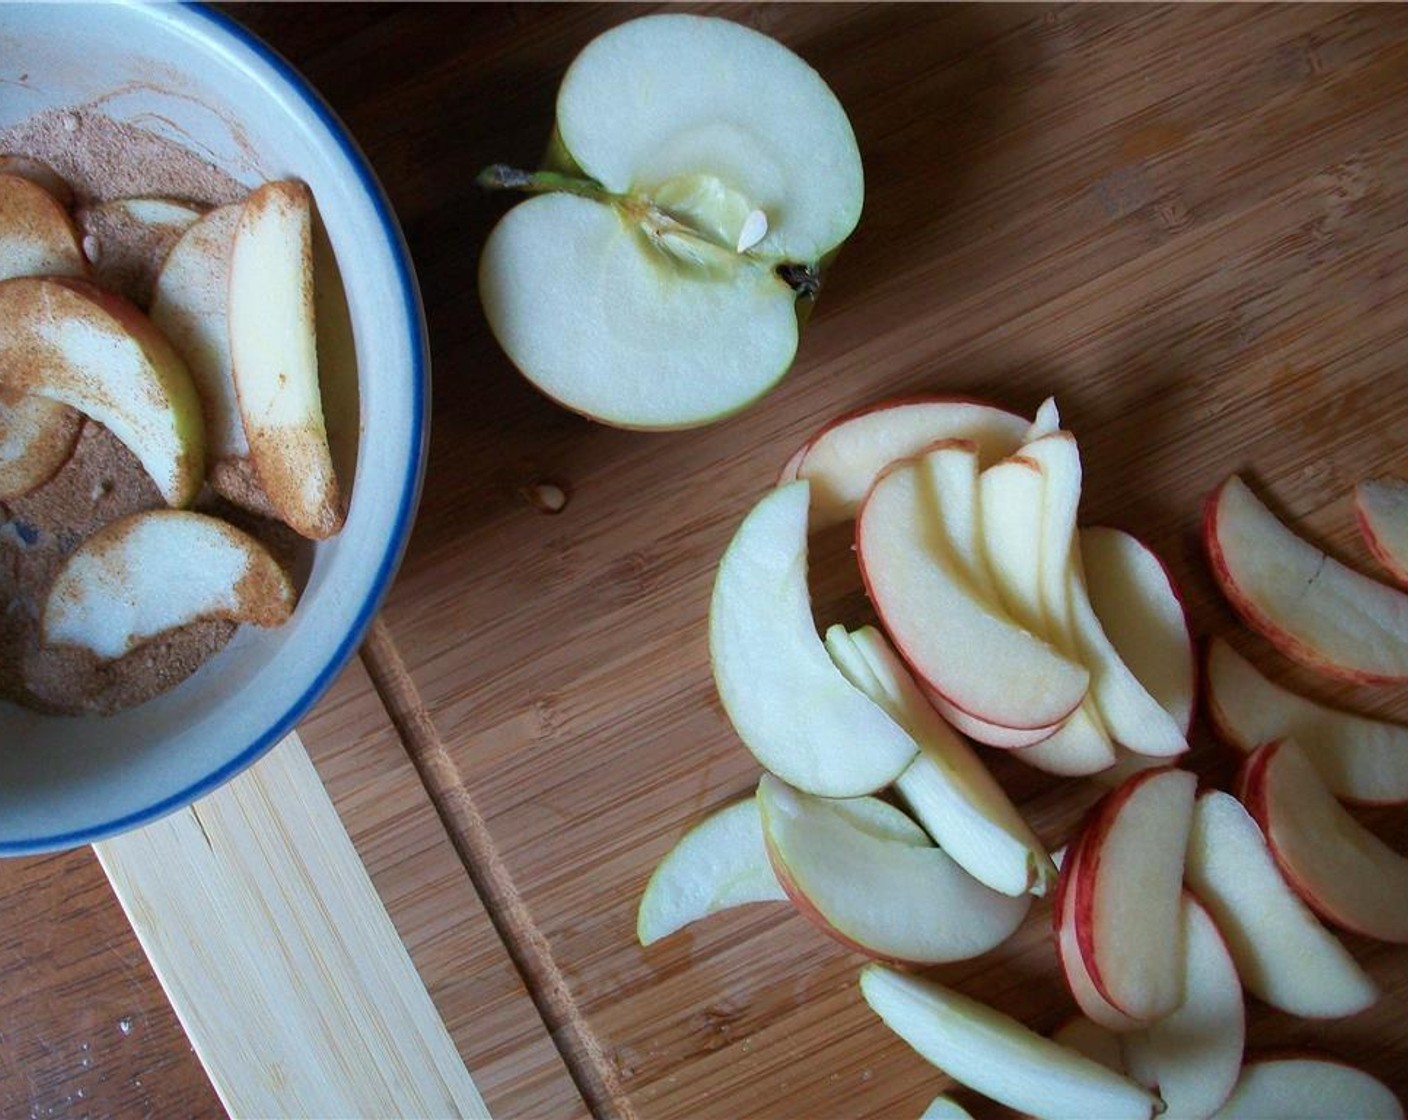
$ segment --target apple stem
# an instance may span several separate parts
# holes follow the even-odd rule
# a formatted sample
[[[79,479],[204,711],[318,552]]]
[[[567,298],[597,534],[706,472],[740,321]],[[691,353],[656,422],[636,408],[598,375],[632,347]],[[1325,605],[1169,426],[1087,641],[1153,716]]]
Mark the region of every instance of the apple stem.
[[[481,188],[492,190],[514,190],[535,193],[563,192],[602,202],[616,201],[618,197],[593,181],[550,171],[525,171],[502,164],[493,164],[480,172],[476,181]]]
[[[818,296],[822,286],[821,275],[812,266],[792,263],[786,263],[776,266],[776,274],[800,296],[807,298],[814,299]]]

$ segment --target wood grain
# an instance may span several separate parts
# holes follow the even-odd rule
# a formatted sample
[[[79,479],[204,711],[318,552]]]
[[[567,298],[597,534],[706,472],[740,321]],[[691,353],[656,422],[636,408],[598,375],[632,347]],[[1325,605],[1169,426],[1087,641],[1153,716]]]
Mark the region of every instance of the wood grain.
[[[402,214],[428,298],[437,373],[431,474],[411,551],[384,617],[427,712],[553,960],[641,1116],[915,1115],[944,1081],[885,1032],[858,999],[857,961],[782,907],[750,907],[642,951],[631,937],[635,905],[650,868],[691,822],[752,787],[758,770],[723,720],[708,671],[703,620],[714,566],[735,525],[804,435],[834,413],[887,395],[925,390],[965,392],[1028,411],[1053,392],[1086,457],[1085,520],[1129,527],[1165,555],[1185,591],[1197,632],[1226,634],[1279,678],[1307,682],[1236,625],[1207,578],[1196,537],[1201,497],[1230,470],[1246,468],[1286,512],[1353,561],[1366,557],[1352,533],[1347,490],[1358,476],[1403,468],[1408,422],[1408,14],[1398,8],[1255,7],[756,7],[718,10],[777,35],[820,69],[850,111],[867,165],[866,216],[840,258],[787,382],[754,410],[713,428],[661,437],[610,431],[566,414],[533,394],[494,347],[475,305],[473,258],[504,205],[466,187],[484,163],[533,160],[548,133],[554,87],[569,59],[594,32],[642,9],[549,8],[401,10],[366,32],[300,59],[368,148]],[[1344,1023],[1312,1027],[1254,1007],[1253,1044],[1311,1041],[1359,1060],[1408,1097],[1408,1023],[1400,1010],[1408,973],[1403,949],[1350,941],[1387,993],[1377,1009]],[[938,975],[1043,1029],[1069,1011],[1039,908],[1004,949]],[[997,770],[1048,842],[1062,841],[1096,791],[1032,774],[1009,762]],[[815,554],[818,621],[859,621],[868,611],[842,544]],[[572,497],[557,517],[535,511],[522,492],[539,478],[560,482]],[[1200,732],[1194,766],[1224,782],[1232,761]],[[1408,695],[1386,689],[1357,697],[1380,712],[1408,714]],[[1392,812],[1372,819],[1389,840],[1408,848],[1408,819]]]

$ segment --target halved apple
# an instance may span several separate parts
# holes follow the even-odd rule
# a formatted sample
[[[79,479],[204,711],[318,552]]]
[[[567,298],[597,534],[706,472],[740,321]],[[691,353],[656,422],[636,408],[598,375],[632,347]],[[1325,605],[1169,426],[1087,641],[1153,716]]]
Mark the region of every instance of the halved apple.
[[[1384,570],[1399,584],[1408,585],[1408,482],[1395,478],[1378,478],[1359,482],[1355,487],[1354,500],[1357,521],[1366,545]]]
[[[860,985],[865,1000],[889,1027],[926,1059],[952,1078],[999,1103],[1038,1118],[1098,1117],[1102,1120],[1117,1120],[1127,1117],[1148,1120],[1159,1111],[1159,1100],[1138,1085],[1074,1050],[1042,1037],[1007,1015],[938,984],[872,963],[861,970]]]
[[[1221,933],[1206,909],[1185,891],[1180,914],[1183,947],[1184,999],[1165,1017],[1123,1038],[1123,1055],[1132,1077],[1142,1084],[1155,1086],[1167,1107],[1166,1120],[1206,1120],[1227,1100],[1237,1081],[1242,1062],[1245,1036],[1245,1012],[1239,975]]]
[[[807,440],[784,466],[779,483],[806,477],[813,485],[811,520],[813,531],[853,519],[876,478],[891,463],[914,456],[940,441],[956,439],[973,442],[984,467],[1016,451],[1028,423],[1019,415],[989,404],[961,398],[935,397],[890,400],[871,405],[834,419]]]
[[[642,946],[648,946],[688,924],[722,910],[752,902],[785,901],[787,897],[771,867],[764,845],[757,801],[751,797],[716,812],[689,830],[654,870],[639,904],[636,935]]]
[[[153,324],[132,304],[78,278],[18,278],[0,281],[0,391],[42,396],[74,408],[101,422],[137,456],[169,505],[183,505],[195,498],[204,474],[204,430],[199,398],[183,361]]]
[[[936,842],[973,877],[1004,894],[1043,896],[1055,880],[1055,870],[1043,845],[973,750],[939,717],[881,633],[869,626],[849,635],[842,626],[833,626],[826,634],[826,648],[847,678],[890,714],[919,743],[919,754],[895,781],[898,793]]]
[[[1133,1019],[1148,1023],[1171,1013],[1183,999],[1183,952],[1180,913],[1184,863],[1197,778],[1192,773],[1171,768],[1141,772],[1105,796],[1089,815],[1083,830],[1078,874],[1074,878],[1073,921],[1081,957],[1095,987],[1108,1002]]]
[[[757,793],[767,851],[780,882],[801,912],[826,932],[854,950],[888,959],[917,963],[937,963],[976,957],[1003,942],[1018,928],[1030,905],[1030,896],[1014,898],[992,890],[970,876],[941,849],[880,837],[856,824],[829,800],[803,794],[765,773]]]
[[[1229,1099],[1215,1115],[1213,1120],[1324,1120],[1332,1116],[1359,1120],[1403,1120],[1404,1110],[1394,1093],[1377,1078],[1337,1058],[1309,1053],[1260,1055],[1248,1060]]]
[[[12,174],[0,173],[0,280],[21,276],[86,276],[87,267],[75,227],[64,208],[49,191],[27,178]]]
[[[222,520],[190,511],[152,510],[123,517],[88,538],[67,558],[51,584],[42,613],[42,633],[46,644],[80,646],[105,659],[118,658],[157,634],[204,619],[226,619],[268,627],[283,624],[293,611],[295,594],[287,576],[261,543]]]
[[[1196,798],[1184,872],[1187,884],[1208,909],[1227,943],[1245,988],[1271,1006],[1305,1018],[1333,1018],[1357,1013],[1377,1001],[1378,988],[1340,941],[1317,921],[1281,875],[1261,830],[1239,802],[1228,794],[1209,788]]]
[[[1375,837],[1337,802],[1304,753],[1291,739],[1264,744],[1248,757],[1240,774],[1238,795],[1262,831],[1282,873],[1305,902],[1320,915],[1342,927],[1388,942],[1408,943],[1408,860]]]
[[[1336,797],[1361,803],[1398,804],[1408,801],[1408,726],[1375,719],[1325,706],[1272,683],[1222,639],[1214,639],[1208,644],[1206,660],[1206,693],[1209,718],[1219,738],[1246,754],[1274,739],[1293,738]]]
[[[28,395],[18,397],[12,404],[0,397],[0,501],[10,500],[28,493],[52,478],[70,458],[82,426],[82,416],[77,412],[46,397]]]
[[[264,184],[249,195],[234,231],[230,252],[228,320],[231,368],[244,430],[254,467],[267,496],[287,525],[305,537],[324,539],[340,531],[346,512],[331,460],[319,384],[314,315],[311,194],[302,182],[281,181]]]
[[[1137,681],[1168,714],[1185,739],[1192,725],[1196,696],[1196,657],[1186,611],[1170,572],[1158,555],[1136,537],[1113,527],[1095,526],[1082,528],[1078,535],[1079,562],[1093,611],[1109,642]]]
[[[1019,624],[974,585],[970,558],[981,556],[977,525],[978,455],[973,444],[943,443],[920,459],[898,463],[879,478],[861,509],[857,524],[857,551],[867,591],[897,647],[927,687],[956,708],[984,722],[1018,730],[1048,728],[1065,720],[1084,698],[1090,674]]]
[[[914,758],[919,747],[899,725],[846,679],[831,661],[815,629],[806,577],[808,483],[802,480],[769,492],[741,523],[719,566],[711,600],[709,622],[710,654],[715,681],[726,712],[740,738],[764,767],[803,791],[831,797],[853,796],[878,790],[892,782]]]
[[[1387,683],[1408,680],[1408,596],[1344,566],[1287,528],[1260,502],[1240,478],[1233,475],[1213,494],[1206,509],[1204,533],[1213,574],[1227,599],[1244,621],[1292,659],[1323,674],[1364,683]]]
[[[242,202],[213,209],[188,226],[167,255],[156,280],[150,316],[185,359],[201,397],[206,422],[208,450],[212,462],[246,456],[249,450],[234,384],[230,352],[229,305],[230,263],[235,231],[245,210]]]
[[[798,339],[798,299],[816,295],[822,265],[849,235],[859,218],[864,188],[859,152],[845,112],[818,73],[777,41],[732,21],[670,13],[626,21],[590,42],[570,66],[558,94],[556,130],[546,172],[525,175],[494,168],[481,182],[547,193],[514,207],[490,234],[480,263],[479,290],[489,325],[510,359],[537,388],[566,406],[602,421],[630,428],[680,428],[706,423],[744,407],[770,389],[792,365]]]

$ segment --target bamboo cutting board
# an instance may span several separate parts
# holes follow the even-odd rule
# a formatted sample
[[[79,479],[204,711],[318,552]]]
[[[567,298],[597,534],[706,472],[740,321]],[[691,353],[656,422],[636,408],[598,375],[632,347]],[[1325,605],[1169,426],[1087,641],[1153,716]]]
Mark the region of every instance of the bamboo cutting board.
[[[1329,695],[1239,628],[1210,585],[1196,538],[1201,498],[1231,470],[1249,470],[1285,513],[1355,564],[1367,559],[1351,527],[1348,490],[1361,475],[1408,470],[1408,18],[1403,8],[1242,7],[759,7],[717,9],[779,37],[819,68],[849,109],[866,162],[867,211],[839,261],[786,383],[756,408],[713,428],[667,436],[613,432],[566,414],[527,389],[494,346],[477,311],[472,272],[479,245],[506,204],[466,186],[489,161],[532,162],[547,136],[556,81],[580,45],[637,8],[408,9],[297,57],[349,121],[385,176],[407,228],[429,304],[436,363],[435,437],[427,491],[412,549],[384,616],[424,714],[418,746],[451,759],[543,944],[545,973],[567,1000],[559,1037],[593,1075],[586,1088],[598,1111],[656,1117],[916,1115],[944,1080],[879,1026],[854,987],[857,960],[780,905],[724,915],[643,952],[632,937],[636,901],[652,866],[692,822],[753,788],[759,770],[724,721],[709,675],[704,620],[714,567],[735,526],[803,437],[835,413],[894,394],[933,391],[972,394],[1028,411],[1054,393],[1085,454],[1084,522],[1112,522],[1136,532],[1165,556],[1185,591],[1196,632],[1225,634],[1275,676]],[[1350,940],[1386,992],[1375,1010],[1344,1023],[1316,1027],[1254,1008],[1253,1045],[1314,1041],[1362,1062],[1408,1098],[1408,958],[1403,949]],[[1020,935],[998,952],[937,974],[1043,1030],[1069,1013],[1039,904]],[[1009,762],[997,771],[1048,843],[1061,843],[1097,792],[1086,783],[1053,781]],[[813,555],[817,621],[858,621],[869,616],[843,543]],[[542,478],[561,484],[571,499],[560,516],[539,513],[521,491]],[[1224,784],[1232,762],[1200,732],[1192,765]],[[1379,689],[1353,698],[1380,712],[1408,716],[1405,692]],[[1388,840],[1408,849],[1408,813],[1370,817]],[[285,21],[265,12],[259,22],[278,44]]]
[[[564,1053],[556,1076],[503,1068],[499,1104],[474,1057],[475,1029],[450,1029],[496,1116],[569,1115],[571,1092],[514,1095],[521,1083],[578,1086],[598,1114],[668,1118],[914,1116],[946,1082],[882,1027],[858,997],[853,956],[780,904],[745,907],[642,951],[634,940],[635,906],[651,868],[691,823],[754,788],[759,770],[723,719],[707,665],[705,615],[714,568],[732,532],[801,439],[835,413],[898,393],[955,391],[1027,411],[1053,393],[1084,452],[1083,523],[1118,523],[1155,546],[1182,585],[1196,632],[1225,635],[1275,678],[1388,715],[1408,718],[1408,691],[1334,689],[1297,671],[1239,627],[1212,587],[1196,540],[1201,498],[1231,470],[1248,470],[1285,514],[1354,565],[1369,563],[1353,529],[1347,493],[1359,477],[1408,469],[1408,10],[1397,7],[950,7],[756,6],[707,8],[770,32],[815,64],[849,110],[866,163],[866,214],[841,256],[784,385],[744,415],[700,431],[648,436],[602,429],[552,406],[519,380],[487,334],[473,285],[478,247],[506,204],[471,187],[483,164],[534,162],[549,132],[554,89],[572,55],[596,32],[646,8],[581,6],[275,7],[234,9],[308,75],[347,122],[384,180],[411,242],[430,321],[436,378],[433,450],[416,536],[365,659],[400,731],[543,1012],[537,1028]],[[1252,1006],[1252,1045],[1314,1044],[1361,1062],[1408,1100],[1408,950],[1346,938],[1385,992],[1375,1009],[1344,1022],[1313,1026]],[[1042,903],[1014,940],[984,958],[935,970],[942,979],[1046,1031],[1075,1009],[1057,973]],[[1062,843],[1099,791],[995,759],[995,771],[1048,844]],[[827,538],[812,556],[817,621],[857,623],[870,617],[844,542]],[[1234,762],[1200,730],[1190,765],[1225,786]],[[1408,813],[1381,811],[1365,817],[1387,841],[1408,852]],[[560,515],[540,513],[523,491],[547,479],[570,494]],[[448,896],[434,917],[449,938],[483,919]],[[375,806],[332,789],[353,837]],[[422,976],[453,976],[460,963],[448,952]],[[387,788],[420,789],[404,763]],[[445,845],[408,862],[449,858]],[[340,747],[317,761],[336,770]]]

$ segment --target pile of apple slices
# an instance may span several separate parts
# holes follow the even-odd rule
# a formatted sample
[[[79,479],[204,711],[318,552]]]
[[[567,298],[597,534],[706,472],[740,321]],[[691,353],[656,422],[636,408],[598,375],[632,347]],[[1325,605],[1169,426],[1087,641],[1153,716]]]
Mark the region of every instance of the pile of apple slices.
[[[70,210],[74,192],[45,164],[11,155],[0,162],[0,502],[20,499],[54,478],[71,456],[84,417],[103,425],[134,454],[169,507],[189,506],[208,481],[217,489],[233,472],[247,480],[233,499],[258,491],[257,511],[275,516],[306,537],[324,539],[340,529],[345,510],[331,462],[319,388],[313,301],[312,198],[301,182],[266,182],[241,202],[207,212],[166,199],[113,199],[82,211],[88,229],[138,225],[172,244],[154,284],[149,312],[96,282],[87,252],[99,256],[103,242],[81,236]],[[48,642],[86,647],[103,659],[119,656],[161,630],[212,616],[269,625],[285,620],[293,607],[289,584],[260,542],[210,516],[161,510],[134,514],[91,538],[69,557],[43,608],[42,632]]]

